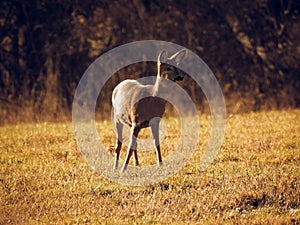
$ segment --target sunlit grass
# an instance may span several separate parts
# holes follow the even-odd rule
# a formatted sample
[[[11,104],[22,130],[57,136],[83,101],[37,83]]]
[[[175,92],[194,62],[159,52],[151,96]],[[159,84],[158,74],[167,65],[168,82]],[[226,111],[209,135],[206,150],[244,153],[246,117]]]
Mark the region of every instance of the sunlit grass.
[[[84,160],[76,145],[71,124],[30,124],[0,127],[0,224],[82,224],[86,223],[97,224],[197,224],[300,224],[300,111],[296,110],[252,113],[228,116],[224,142],[215,161],[203,173],[196,170],[199,164],[210,133],[210,122],[208,116],[201,116],[201,137],[197,152],[185,167],[176,175],[162,182],[144,187],[133,187],[123,186],[105,179],[92,170]],[[115,135],[110,122],[98,122],[97,127],[100,136],[108,151],[112,152],[115,144]],[[166,139],[163,148],[164,156],[169,154],[178,137],[178,132],[171,133],[180,122],[166,120]],[[156,162],[154,148],[152,152],[138,153],[143,164]],[[145,138],[150,136],[149,130],[141,135]],[[122,150],[124,158],[126,146]]]

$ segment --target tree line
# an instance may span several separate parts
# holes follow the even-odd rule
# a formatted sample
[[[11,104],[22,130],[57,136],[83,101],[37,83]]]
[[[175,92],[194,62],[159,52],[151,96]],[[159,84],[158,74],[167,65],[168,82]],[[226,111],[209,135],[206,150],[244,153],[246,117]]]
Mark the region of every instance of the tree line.
[[[194,0],[184,1],[130,0],[114,1],[105,0],[97,1],[31,0],[27,1],[13,0],[1,0],[0,5],[0,88],[1,123],[18,120],[37,120],[70,118],[71,107],[76,87],[83,73],[94,60],[102,54],[115,47],[132,41],[143,40],[163,40],[173,42],[188,48],[200,56],[214,72],[223,90],[228,112],[235,113],[248,111],[300,107],[299,91],[300,87],[300,46],[299,31],[300,19],[299,15],[300,3],[296,0],[265,0],[241,1],[219,0],[198,1]],[[111,91],[116,83],[128,77],[128,72],[133,77],[139,77],[137,65],[120,72],[110,80],[99,98],[108,99],[102,114],[109,117]],[[183,84],[196,102],[200,102],[199,108],[205,108],[205,100],[196,84],[191,81]]]

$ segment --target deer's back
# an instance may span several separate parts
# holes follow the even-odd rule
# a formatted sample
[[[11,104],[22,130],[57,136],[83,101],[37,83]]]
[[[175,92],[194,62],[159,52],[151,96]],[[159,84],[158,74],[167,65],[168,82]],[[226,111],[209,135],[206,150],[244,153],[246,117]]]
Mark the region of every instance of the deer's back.
[[[162,99],[157,97],[152,96],[153,85],[144,85],[135,80],[126,80],[122,82],[114,89],[112,97],[112,101],[114,109],[114,115],[116,120],[131,126],[133,122],[138,126],[145,127],[149,126],[149,122],[152,118],[157,117],[162,117],[165,110],[165,106],[166,102]]]

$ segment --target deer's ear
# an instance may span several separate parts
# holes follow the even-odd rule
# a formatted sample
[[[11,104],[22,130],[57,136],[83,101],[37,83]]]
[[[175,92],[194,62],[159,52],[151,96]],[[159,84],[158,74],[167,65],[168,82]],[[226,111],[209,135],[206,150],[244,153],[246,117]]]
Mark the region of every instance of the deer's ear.
[[[165,63],[167,60],[167,54],[165,50],[162,50],[158,56],[158,61],[157,59],[158,64]]]
[[[175,60],[177,65],[178,65],[185,55],[186,54],[186,50],[184,49],[181,50],[172,55],[169,59],[171,60]]]

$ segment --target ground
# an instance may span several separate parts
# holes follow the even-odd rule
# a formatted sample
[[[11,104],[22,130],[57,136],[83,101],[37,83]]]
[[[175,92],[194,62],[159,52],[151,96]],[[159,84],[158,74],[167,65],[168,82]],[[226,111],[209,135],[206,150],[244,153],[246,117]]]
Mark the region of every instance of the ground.
[[[209,116],[204,115],[200,116],[201,126],[200,140],[196,152],[184,168],[177,174],[161,182],[146,186],[123,186],[102,177],[88,165],[77,147],[71,123],[50,123],[7,125],[0,127],[0,197],[0,224],[194,224],[300,224],[300,218],[300,110],[286,110],[251,113],[236,115],[228,115],[224,141],[216,160],[202,173],[197,169],[201,159],[201,153],[205,147],[205,141],[209,136]],[[178,137],[176,130],[179,121],[170,117],[166,122],[167,131],[166,140],[162,143],[163,157],[170,154]],[[110,121],[99,121],[96,126],[108,152],[112,152],[115,141],[114,133]],[[156,162],[154,152],[140,153],[141,164],[152,164]],[[125,146],[121,153],[124,160]],[[146,130],[142,135],[148,135]]]

